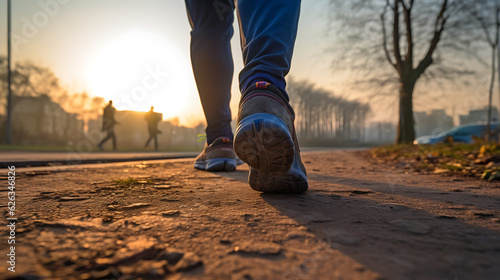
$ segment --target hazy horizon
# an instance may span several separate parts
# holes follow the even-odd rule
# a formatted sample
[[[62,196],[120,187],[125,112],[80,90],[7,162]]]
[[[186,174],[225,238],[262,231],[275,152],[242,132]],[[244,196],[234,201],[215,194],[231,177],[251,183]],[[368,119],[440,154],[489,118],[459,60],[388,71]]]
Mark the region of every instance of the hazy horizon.
[[[13,62],[28,60],[50,68],[70,92],[87,92],[93,96],[102,96],[107,100],[112,99],[119,110],[147,111],[151,105],[167,119],[178,116],[183,125],[193,125],[204,119],[191,68],[189,53],[190,29],[183,1],[166,1],[156,0],[140,1],[126,0],[88,1],[71,0],[61,1],[43,0],[39,1],[17,0],[13,2],[13,32],[16,36],[13,48]],[[352,89],[348,84],[356,74],[349,71],[343,73],[335,72],[330,68],[334,57],[325,50],[334,46],[335,38],[327,37],[328,15],[328,0],[303,0],[301,16],[290,76],[298,80],[307,80],[342,97],[369,103],[364,92]],[[460,114],[466,113],[468,109],[476,109],[487,105],[487,98],[482,92],[488,89],[482,81],[459,90],[444,85],[443,89],[433,88],[434,92],[442,92],[443,98],[435,95],[420,96],[416,94],[415,111],[428,111],[432,109],[443,109],[456,118]],[[237,77],[242,65],[237,21],[234,22],[235,33],[232,43],[235,71],[233,82],[231,107],[235,116],[239,97]],[[384,121],[397,122],[396,92],[394,97],[372,109],[368,122]],[[144,90],[143,82],[146,77],[152,78],[154,87]],[[6,38],[6,20],[0,22],[0,38]],[[1,0],[0,13],[6,14],[6,0]],[[417,93],[427,91],[422,82],[418,82]],[[0,55],[6,55],[6,44],[1,44]],[[494,94],[493,104],[498,104],[498,94]]]

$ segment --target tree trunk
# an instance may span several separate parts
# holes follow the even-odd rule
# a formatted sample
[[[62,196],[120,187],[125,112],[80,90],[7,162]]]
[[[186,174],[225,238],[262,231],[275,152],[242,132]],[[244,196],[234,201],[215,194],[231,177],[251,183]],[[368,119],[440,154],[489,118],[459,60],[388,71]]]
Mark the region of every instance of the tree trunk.
[[[411,80],[412,81],[405,81],[401,82],[399,93],[399,115],[398,130],[396,142],[398,144],[409,144],[414,142],[415,136],[414,126],[413,107],[413,92],[415,84],[415,81]]]
[[[494,44],[490,47],[492,47],[492,52],[491,73],[491,77],[489,89],[488,107],[487,116],[487,124],[485,136],[485,140],[488,144],[490,142],[491,132],[492,107],[492,101],[493,91],[495,79],[495,72],[496,48],[496,44]]]

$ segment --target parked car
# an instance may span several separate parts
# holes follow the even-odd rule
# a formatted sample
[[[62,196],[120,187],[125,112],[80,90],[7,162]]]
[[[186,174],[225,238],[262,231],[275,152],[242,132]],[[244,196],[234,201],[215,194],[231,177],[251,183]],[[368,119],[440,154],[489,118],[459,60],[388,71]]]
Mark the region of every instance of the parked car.
[[[423,136],[419,137],[413,142],[415,145],[420,144],[429,144],[442,143],[446,141],[450,136],[453,140],[453,142],[469,143],[473,143],[473,136],[478,137],[484,137],[486,133],[487,124],[468,124],[454,127],[439,134],[434,136]],[[495,131],[500,123],[496,122],[491,124],[491,131]]]

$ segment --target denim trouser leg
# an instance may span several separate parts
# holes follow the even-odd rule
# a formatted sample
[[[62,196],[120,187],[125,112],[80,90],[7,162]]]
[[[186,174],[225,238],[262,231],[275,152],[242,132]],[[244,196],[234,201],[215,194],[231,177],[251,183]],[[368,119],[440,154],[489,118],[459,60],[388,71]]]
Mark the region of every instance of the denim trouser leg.
[[[192,29],[191,34],[191,56],[193,71],[207,122],[207,142],[211,143],[216,137],[225,136],[232,139],[232,132],[230,127],[231,113],[229,108],[231,84],[233,72],[233,64],[230,46],[230,40],[233,34],[232,24],[234,19],[233,11],[235,6],[233,0],[185,0]],[[300,0],[235,0],[237,8],[241,34],[241,44],[245,68],[239,74],[240,88],[242,92],[251,84],[258,81],[266,81],[276,85],[286,96],[285,85],[285,76],[289,73],[300,11]]]
[[[232,140],[233,136],[230,124],[231,120],[231,113],[229,105],[231,97],[231,87],[234,69],[230,44],[230,40],[233,34],[234,8],[234,2],[231,0],[185,0],[189,18],[192,29],[191,34],[191,54],[192,66],[198,90],[207,123],[206,133],[207,135],[207,144],[213,142],[217,137],[224,136]]]
[[[251,84],[258,81],[266,81],[271,83],[278,87],[286,96],[285,87],[285,77],[288,73],[290,68],[293,50],[296,37],[299,17],[301,0],[237,0],[237,11],[240,25],[243,57],[245,65],[239,76],[240,84],[240,90],[243,92]]]

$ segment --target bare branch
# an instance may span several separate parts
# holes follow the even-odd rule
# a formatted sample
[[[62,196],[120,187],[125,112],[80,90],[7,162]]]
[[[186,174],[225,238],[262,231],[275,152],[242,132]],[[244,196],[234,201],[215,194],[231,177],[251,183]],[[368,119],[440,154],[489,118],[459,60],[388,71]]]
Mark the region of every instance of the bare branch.
[[[393,21],[393,40],[394,54],[396,61],[396,68],[400,74],[401,72],[402,74],[402,61],[400,49],[400,43],[399,22],[399,6],[400,0],[394,0],[393,11],[394,16]]]
[[[404,14],[406,28],[407,48],[407,52],[405,58],[405,62],[409,63],[412,68],[413,66],[413,37],[412,32],[411,13],[411,9],[413,5],[413,1],[411,0],[409,6],[405,5],[403,1],[402,3]]]
[[[382,45],[386,58],[391,65],[397,70],[396,64],[395,64],[390,56],[387,45],[387,35],[385,23],[385,17],[387,10],[387,9],[389,6],[390,5],[388,1],[385,3],[387,3],[381,15],[380,16],[382,29],[383,41]]]
[[[421,75],[433,62],[432,56],[439,42],[442,33],[444,29],[448,18],[445,14],[447,8],[448,0],[444,0],[441,6],[441,10],[436,18],[434,29],[434,34],[425,57],[421,60],[417,68],[415,69],[417,77]]]

